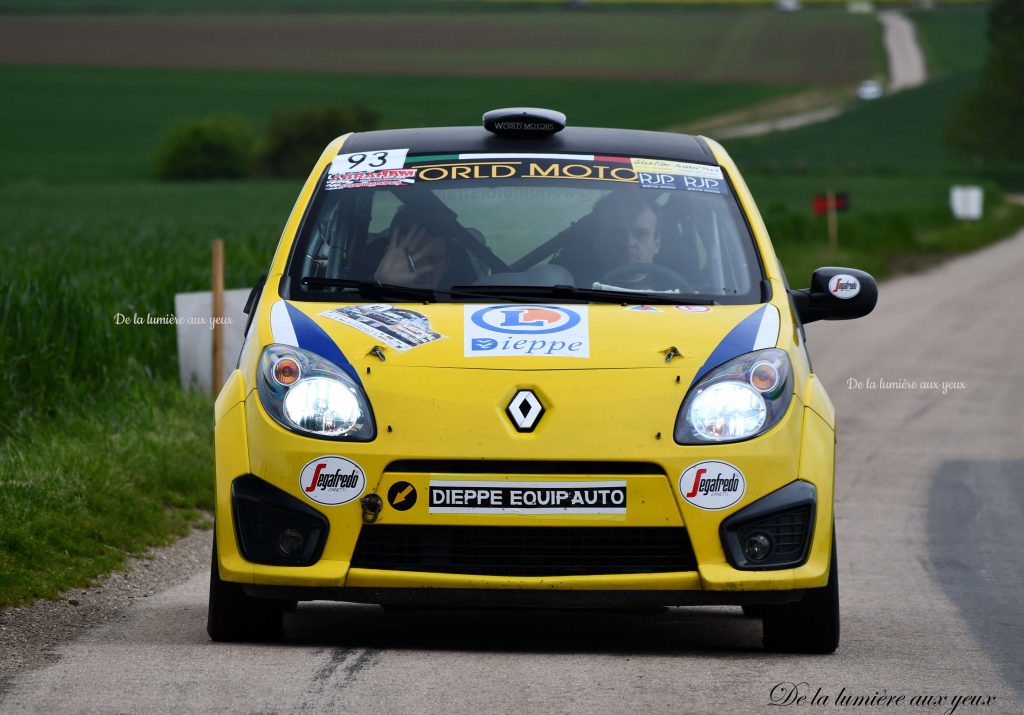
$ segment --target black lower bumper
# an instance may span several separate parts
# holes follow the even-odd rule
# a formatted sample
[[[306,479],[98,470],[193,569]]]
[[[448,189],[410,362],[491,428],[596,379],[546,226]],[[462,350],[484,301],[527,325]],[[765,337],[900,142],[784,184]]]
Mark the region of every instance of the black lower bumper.
[[[322,600],[401,606],[416,606],[440,608],[618,608],[664,606],[701,606],[724,605],[777,604],[795,602],[803,596],[803,590],[767,591],[751,591],[639,590],[627,591],[605,590],[536,590],[412,588],[401,589],[298,587],[255,585],[244,585],[244,593],[253,597],[297,601]]]

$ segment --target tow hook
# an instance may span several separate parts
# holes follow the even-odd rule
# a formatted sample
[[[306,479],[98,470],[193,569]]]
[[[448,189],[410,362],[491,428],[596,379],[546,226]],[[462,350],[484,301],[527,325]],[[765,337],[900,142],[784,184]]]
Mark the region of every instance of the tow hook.
[[[362,506],[362,518],[364,523],[369,524],[376,522],[382,509],[383,503],[382,499],[376,494],[371,494],[364,497],[359,501]]]

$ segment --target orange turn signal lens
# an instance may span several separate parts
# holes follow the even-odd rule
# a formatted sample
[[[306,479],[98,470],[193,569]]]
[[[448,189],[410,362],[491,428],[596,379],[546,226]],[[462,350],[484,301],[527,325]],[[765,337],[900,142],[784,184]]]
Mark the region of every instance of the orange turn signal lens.
[[[299,364],[292,358],[287,357],[279,359],[274,365],[273,370],[273,375],[276,381],[283,386],[289,386],[295,383],[301,376],[301,372]]]
[[[767,362],[759,362],[751,369],[749,381],[754,388],[761,392],[770,392],[778,385],[780,378],[779,372],[774,366]]]

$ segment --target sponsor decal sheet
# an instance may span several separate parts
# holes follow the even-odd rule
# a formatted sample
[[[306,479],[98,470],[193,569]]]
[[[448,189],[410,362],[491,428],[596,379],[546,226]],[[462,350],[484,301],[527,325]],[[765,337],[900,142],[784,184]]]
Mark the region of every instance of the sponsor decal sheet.
[[[460,153],[408,156],[408,149],[383,149],[371,151],[341,154],[332,161],[324,186],[326,190],[399,186],[442,181],[512,179],[567,180],[592,180],[634,184],[644,188],[692,191],[706,193],[728,193],[728,184],[720,167],[716,166],[670,160],[582,154],[502,153]]]
[[[321,315],[355,328],[398,350],[402,351],[438,340],[445,336],[432,330],[428,317],[421,313],[387,304],[365,304],[324,311]]]

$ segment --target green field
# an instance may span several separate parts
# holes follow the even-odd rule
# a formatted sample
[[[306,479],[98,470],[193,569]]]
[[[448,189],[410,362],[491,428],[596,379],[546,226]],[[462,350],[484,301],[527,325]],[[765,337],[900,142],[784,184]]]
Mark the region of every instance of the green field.
[[[572,122],[585,125],[656,129],[681,118],[692,119],[741,107],[751,102],[775,97],[787,90],[774,87],[741,85],[709,85],[623,81],[563,81],[512,79],[310,75],[290,73],[128,69],[98,69],[0,66],[0,84],[8,101],[0,120],[0,182],[34,180],[61,182],[135,180],[152,175],[152,157],[164,132],[180,119],[197,118],[213,112],[237,112],[261,130],[272,112],[293,107],[351,102],[365,106],[381,115],[381,127],[466,125],[477,123],[485,110],[501,106],[552,106],[566,112]]]
[[[908,15],[916,24],[919,41],[926,56],[930,74],[959,70],[976,70],[982,67],[987,50],[986,26],[987,18],[987,6],[958,6],[945,8],[940,11],[915,11]]]
[[[895,172],[914,174],[953,173],[968,169],[945,148],[942,141],[943,127],[963,93],[974,87],[978,79],[977,73],[961,72],[944,76],[919,88],[902,92],[884,99],[860,104],[836,119],[786,132],[728,142],[728,148],[745,171],[805,174],[814,173],[842,173],[891,175]]]

